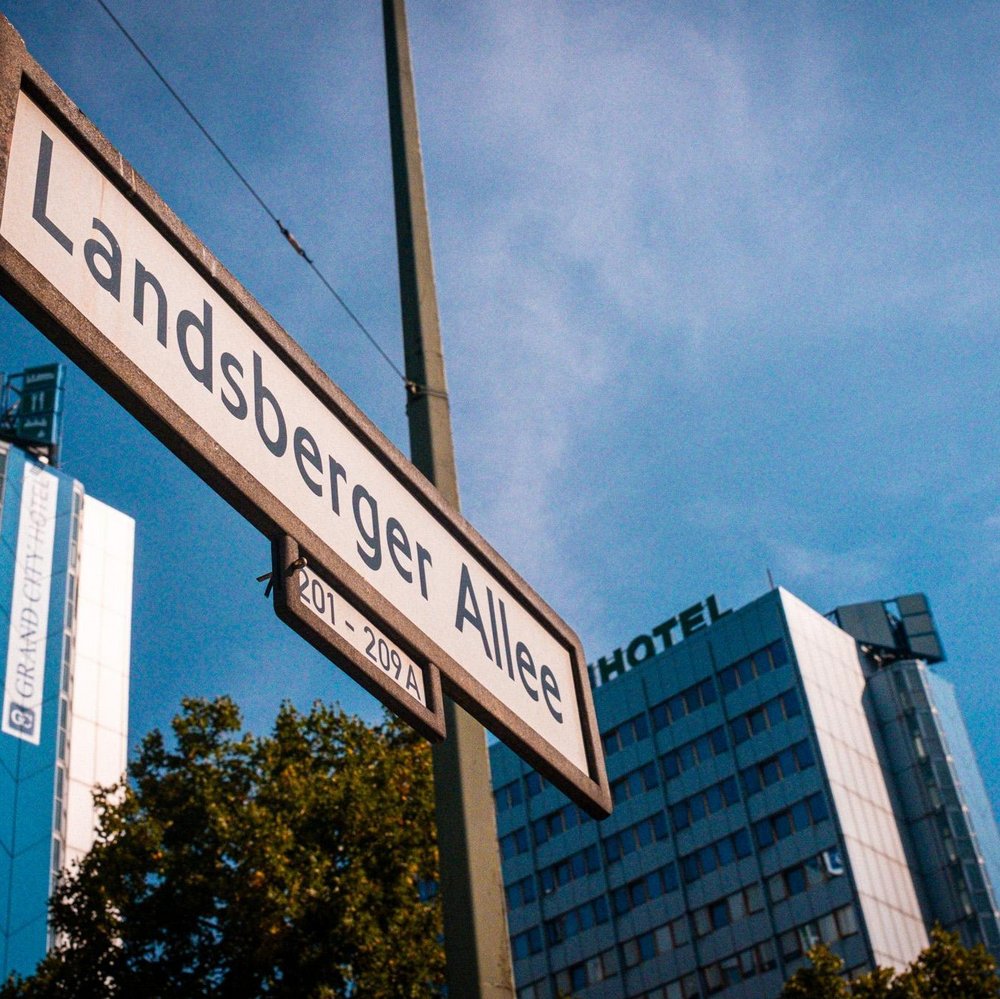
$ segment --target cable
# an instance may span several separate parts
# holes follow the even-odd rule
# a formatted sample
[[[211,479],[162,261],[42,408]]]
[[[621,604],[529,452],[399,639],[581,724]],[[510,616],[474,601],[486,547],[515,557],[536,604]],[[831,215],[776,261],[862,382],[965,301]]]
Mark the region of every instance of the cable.
[[[233,162],[188,105],[163,75],[152,60],[103,0],[95,0],[200,131],[243,185],[278,228],[282,235],[295,252],[305,261],[355,325],[403,382],[409,395],[414,398],[422,394],[431,394],[431,390],[410,380],[383,348],[306,252],[292,233],[287,229],[261,196]]]

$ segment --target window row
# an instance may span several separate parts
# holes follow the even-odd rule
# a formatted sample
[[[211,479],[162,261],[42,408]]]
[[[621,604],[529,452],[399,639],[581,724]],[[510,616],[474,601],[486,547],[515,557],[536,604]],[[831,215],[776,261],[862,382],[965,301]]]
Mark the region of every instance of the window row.
[[[818,792],[796,802],[791,806],[754,823],[754,833],[758,847],[762,849],[820,822],[826,820],[830,815],[823,793]]]
[[[681,916],[652,930],[648,931],[622,943],[622,958],[625,968],[631,968],[688,942],[690,938],[687,920]]]
[[[660,868],[615,889],[611,893],[611,906],[616,916],[621,916],[680,887],[676,864],[670,863]],[[595,861],[596,847],[590,847],[568,860],[548,868],[539,876],[546,894],[555,890],[559,878],[559,886],[593,871],[588,865]],[[508,911],[519,909],[537,899],[534,875],[529,875],[506,886],[507,904]],[[607,910],[607,900],[602,897],[586,904]],[[546,890],[543,885],[551,883],[552,887]]]
[[[683,880],[686,884],[690,884],[720,868],[727,866],[737,860],[749,857],[753,853],[750,834],[747,829],[740,829],[735,833],[720,839],[680,858],[680,866]]]
[[[645,992],[637,999],[699,999],[702,990],[698,987],[698,976],[693,973],[682,978],[678,978],[649,992]],[[520,993],[516,999],[521,999]]]
[[[601,868],[600,856],[597,845],[591,845],[568,857],[539,871],[539,881],[542,893],[546,895],[563,886],[597,871]]]
[[[541,846],[562,833],[590,820],[586,814],[574,804],[569,804],[533,822],[531,827],[535,845]],[[520,827],[499,838],[500,852],[503,859],[507,860],[524,853],[529,849],[527,828]]]
[[[731,776],[692,795],[671,807],[671,817],[675,831],[686,829],[694,823],[739,802],[738,784],[735,776]]]
[[[780,640],[736,662],[719,673],[720,684],[724,694],[728,694],[758,677],[787,664],[788,660],[787,650],[783,641]]]
[[[588,816],[575,804],[570,803],[532,822],[532,833],[536,846],[541,846],[564,832],[590,820]]]
[[[611,894],[612,906],[616,916],[621,916],[652,900],[679,888],[679,882],[676,865],[671,862],[662,867],[613,890]]]
[[[610,757],[621,750],[649,736],[649,729],[647,716],[642,713],[618,725],[604,733],[602,737],[606,757]]]
[[[611,977],[616,971],[613,948],[561,970],[554,977],[557,995],[573,995],[590,986]]]
[[[639,999],[698,999],[700,992],[697,974],[693,973],[667,983],[643,994]],[[522,999],[519,993],[518,999]]]
[[[672,779],[692,768],[726,752],[728,747],[724,726],[720,726],[666,754],[661,757],[666,779]]]
[[[712,995],[726,988],[772,970],[777,966],[773,943],[770,939],[735,954],[703,967],[702,971],[706,994]]]
[[[547,786],[547,782],[536,771],[531,771],[521,779],[517,779],[502,786],[494,791],[496,813],[500,814],[523,803],[526,799],[530,799],[540,793]]]
[[[659,812],[602,840],[605,856],[608,863],[616,861],[654,842],[666,839],[668,835],[666,814]]]
[[[815,756],[808,740],[802,740],[794,745],[742,771],[741,776],[748,796],[815,765]]]
[[[737,717],[729,722],[735,743],[740,744],[753,736],[775,727],[786,719],[800,715],[802,711],[799,695],[795,689],[791,689],[751,711]]]
[[[579,933],[606,922],[611,918],[606,896],[602,895],[548,920],[544,923],[546,941],[549,946],[554,946]]]
[[[651,713],[654,729],[658,731],[688,715],[704,707],[717,701],[717,691],[712,677],[691,686],[653,707]]]
[[[833,848],[816,855],[799,864],[789,867],[767,879],[767,890],[772,903],[777,903],[806,891],[843,874],[845,870],[839,849]]]
[[[660,785],[655,763],[650,762],[632,771],[611,783],[611,789],[612,799],[615,804],[620,804]]]
[[[804,955],[811,949],[821,943],[830,944],[859,932],[854,906],[849,904],[780,935],[779,944],[784,960],[791,960]]]
[[[762,910],[764,906],[763,889],[758,882],[736,892],[696,909],[692,913],[692,920],[696,937],[701,937],[737,922],[750,915]]]
[[[692,911],[690,926],[685,915],[621,943],[622,966],[630,968],[689,942],[692,927],[696,939],[738,922],[764,909],[763,889],[756,883]],[[522,959],[541,952],[543,945],[554,946],[611,918],[606,896],[599,896],[545,922],[544,931],[537,925],[510,938],[514,959]],[[854,907],[847,905],[783,934],[780,939],[782,956],[790,961],[821,941],[829,944],[859,931]],[[774,968],[774,953],[769,940],[701,969],[708,994]],[[769,879],[768,889],[774,902],[843,873],[838,851],[830,849]],[[678,886],[672,864],[612,893],[614,912],[619,916],[642,903]],[[557,974],[557,988],[583,988],[601,978],[584,980],[586,960]],[[679,979],[665,995],[685,995]],[[600,955],[605,967],[613,968],[612,950]]]

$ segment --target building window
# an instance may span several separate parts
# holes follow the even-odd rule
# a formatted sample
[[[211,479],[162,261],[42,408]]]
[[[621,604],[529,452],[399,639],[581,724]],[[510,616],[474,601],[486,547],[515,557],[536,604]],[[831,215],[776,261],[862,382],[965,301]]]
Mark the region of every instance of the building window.
[[[688,942],[689,938],[686,918],[679,917],[671,921],[624,942],[622,946],[622,958],[625,968],[631,968]]]
[[[728,748],[724,727],[719,726],[706,734],[679,747],[661,757],[665,777],[669,780],[692,768],[726,752]]]
[[[615,781],[611,785],[612,798],[615,804],[619,804],[658,786],[659,782],[655,763],[650,762]]]
[[[593,957],[563,969],[554,976],[556,991],[558,995],[572,995],[589,986],[606,979],[615,974],[614,952],[610,949]]]
[[[725,695],[761,676],[788,663],[788,654],[784,642],[780,640],[736,662],[719,673],[720,684]]]
[[[839,936],[843,938],[857,933],[859,929],[855,910],[853,906],[849,904],[834,911],[834,916]]]
[[[677,868],[672,862],[663,867],[613,890],[611,894],[612,906],[616,916],[621,916],[644,904],[679,888]]]
[[[609,864],[654,842],[665,839],[668,835],[666,817],[663,812],[659,812],[602,840],[605,856]]]
[[[512,953],[515,960],[523,959],[540,952],[542,948],[542,936],[540,927],[534,926],[526,931],[511,937],[511,943]]]
[[[547,999],[548,995],[544,980],[539,980],[519,988],[516,993],[517,999]]]
[[[568,804],[532,822],[532,831],[536,846],[540,846],[546,843],[551,839],[589,820],[588,816],[574,804]]]
[[[692,921],[696,937],[700,937],[740,921],[748,916],[760,911],[764,908],[763,890],[759,883],[755,883],[745,888],[692,911]]]
[[[545,935],[548,946],[554,946],[579,933],[608,921],[610,917],[607,899],[604,895],[593,899],[545,922]]]
[[[711,677],[682,691],[678,694],[654,706],[651,712],[654,730],[658,731],[686,716],[704,707],[717,701],[717,692]]]
[[[599,870],[601,866],[599,850],[596,844],[589,846],[566,858],[539,871],[539,882],[542,894],[547,895],[559,888]]]
[[[825,820],[829,817],[829,812],[824,796],[820,791],[796,802],[791,806],[754,823],[755,838],[759,848],[763,849],[793,834]]]
[[[504,860],[507,860],[524,853],[528,851],[529,847],[527,828],[521,827],[502,837],[499,840],[501,855]]]
[[[640,740],[647,738],[649,734],[648,722],[645,714],[640,714],[607,731],[603,736],[605,755],[610,756]]]
[[[808,740],[803,740],[781,752],[743,770],[741,776],[747,795],[751,795],[792,775],[815,766],[815,756]]]
[[[498,815],[522,803],[523,799],[522,786],[520,780],[515,780],[494,791],[495,805],[496,812]]]
[[[731,835],[722,838],[680,858],[681,875],[686,884],[690,884],[720,868],[724,867],[751,855],[752,849],[751,839],[748,830],[742,829]]]
[[[735,743],[740,744],[753,736],[775,727],[786,719],[800,715],[802,710],[799,695],[795,689],[791,689],[751,711],[737,717],[729,722]]]
[[[505,890],[508,909],[513,911],[536,900],[537,896],[534,875],[529,875],[507,886]]]
[[[679,831],[687,828],[694,823],[739,801],[738,785],[735,777],[731,776],[722,781],[692,795],[671,807],[671,817],[675,830]]]
[[[529,799],[535,796],[545,789],[547,782],[536,771],[531,771],[526,775],[524,779],[526,794]]]
[[[792,960],[805,954],[813,947],[820,943],[831,944],[859,932],[854,906],[848,904],[816,919],[803,924],[781,935],[779,941],[783,960]]]
[[[768,894],[774,904],[824,883],[845,873],[839,849],[831,848],[810,858],[804,862],[788,868],[768,878],[767,883]]]
[[[766,940],[752,947],[745,949],[706,966],[702,970],[706,992],[710,995],[774,969],[776,962],[772,941]]]

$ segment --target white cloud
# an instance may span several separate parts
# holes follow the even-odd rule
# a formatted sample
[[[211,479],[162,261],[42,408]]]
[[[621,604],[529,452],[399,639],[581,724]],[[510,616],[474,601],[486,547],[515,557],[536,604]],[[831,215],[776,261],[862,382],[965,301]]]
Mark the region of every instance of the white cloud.
[[[921,98],[895,93],[871,76],[869,42],[853,19],[803,5],[791,16],[656,5],[538,4],[505,0],[442,17],[436,6],[411,5],[411,21],[445,340],[453,358],[450,375],[457,407],[464,500],[478,525],[527,577],[584,604],[590,587],[559,524],[581,487],[606,496],[631,485],[608,475],[601,452],[629,450],[676,429],[664,401],[673,393],[702,413],[725,407],[738,422],[778,372],[792,385],[804,358],[816,367],[817,349],[830,353],[829,377],[855,353],[872,351],[872,369],[917,346],[878,335],[911,323],[968,323],[998,309],[986,291],[995,257],[967,247],[942,264],[926,246],[938,234],[980,224],[973,211],[956,220],[950,193],[957,176],[923,167],[942,152]],[[797,421],[823,423],[844,401],[796,387]],[[827,565],[857,579],[876,570],[858,554]],[[733,487],[719,479],[705,503],[726,503]],[[909,86],[911,69],[901,56],[892,66]],[[646,494],[647,521],[657,513],[657,497]],[[806,573],[805,548],[791,563]],[[775,406],[793,404],[776,392]]]
[[[774,573],[775,581],[792,589],[797,585],[810,587],[811,591],[821,586],[821,592],[831,594],[849,594],[870,592],[887,579],[890,566],[883,545],[876,545],[842,551],[826,550],[786,541],[771,541],[769,546],[775,557]]]

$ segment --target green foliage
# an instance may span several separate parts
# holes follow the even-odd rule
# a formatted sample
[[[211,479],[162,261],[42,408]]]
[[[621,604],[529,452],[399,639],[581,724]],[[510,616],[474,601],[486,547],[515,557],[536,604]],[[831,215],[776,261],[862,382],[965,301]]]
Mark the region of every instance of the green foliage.
[[[819,944],[808,952],[810,964],[797,970],[785,984],[781,993],[781,999],[850,999],[850,988],[841,974],[844,962],[824,945]]]
[[[851,999],[890,999],[893,995],[895,972],[891,969],[876,967],[872,972],[864,973],[851,981],[850,990]]]
[[[958,936],[936,927],[931,934],[931,942],[905,970],[897,973],[890,969],[878,968],[849,981],[842,977],[843,961],[822,944],[809,951],[809,965],[798,970],[785,984],[780,999],[997,999],[1000,995],[1000,981],[995,960],[981,943],[970,948],[962,945]]]
[[[931,943],[906,970],[899,975],[889,994],[891,999],[995,999],[1000,995],[1000,980],[994,959],[981,943],[969,948],[962,946],[957,934],[935,928],[931,934]]]
[[[419,900],[419,887],[437,881],[429,747],[399,723],[388,721],[376,728],[317,704],[307,716],[283,705],[270,737],[243,735],[237,707],[226,697],[213,702],[187,699],[173,725],[177,747],[169,750],[159,730],[145,737],[126,786],[99,792],[102,820],[97,844],[59,886],[52,903],[52,920],[62,940],[29,980],[9,982],[0,992],[0,999],[51,997],[265,996],[328,999],[351,996],[399,999],[433,994],[444,979],[440,905]]]

